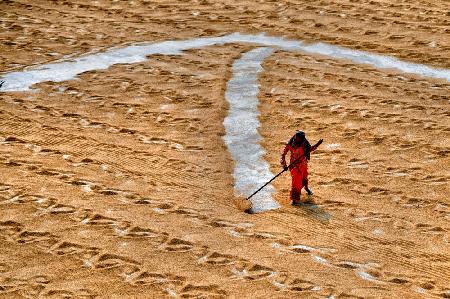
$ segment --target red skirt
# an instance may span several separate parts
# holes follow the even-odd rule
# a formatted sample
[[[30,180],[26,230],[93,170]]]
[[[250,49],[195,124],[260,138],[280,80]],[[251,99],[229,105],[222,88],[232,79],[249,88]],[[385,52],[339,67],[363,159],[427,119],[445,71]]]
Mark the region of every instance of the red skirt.
[[[290,199],[294,201],[296,201],[300,200],[301,189],[308,184],[308,174],[307,165],[306,163],[302,163],[298,165],[297,165],[290,170],[291,175],[292,179],[292,185],[290,195]]]

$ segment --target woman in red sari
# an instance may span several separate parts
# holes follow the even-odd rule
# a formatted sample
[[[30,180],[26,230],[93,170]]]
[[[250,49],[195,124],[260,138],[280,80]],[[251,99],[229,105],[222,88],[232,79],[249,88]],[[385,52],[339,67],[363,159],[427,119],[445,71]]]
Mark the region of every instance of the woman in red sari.
[[[293,205],[299,204],[300,202],[301,189],[304,187],[308,195],[313,195],[312,191],[308,187],[308,162],[310,159],[310,153],[315,150],[322,143],[322,139],[313,147],[306,138],[304,131],[297,131],[293,137],[288,142],[285,147],[281,156],[281,165],[286,169],[287,167],[285,158],[288,151],[290,154],[290,165],[289,169],[292,177],[292,185],[290,193],[290,197]]]

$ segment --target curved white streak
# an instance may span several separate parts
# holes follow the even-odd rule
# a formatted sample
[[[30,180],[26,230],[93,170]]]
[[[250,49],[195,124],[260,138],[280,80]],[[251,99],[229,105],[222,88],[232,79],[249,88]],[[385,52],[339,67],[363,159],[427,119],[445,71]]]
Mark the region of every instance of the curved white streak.
[[[234,62],[232,68],[233,74],[227,85],[225,96],[230,105],[228,115],[224,120],[224,125],[226,133],[224,140],[232,157],[236,163],[233,175],[235,182],[235,191],[238,195],[249,196],[260,187],[274,176],[271,172],[268,164],[263,158],[265,151],[259,143],[262,139],[257,129],[260,127],[257,95],[259,94],[258,73],[262,71],[261,63],[264,59],[272,54],[273,48],[257,48],[242,55],[242,57]],[[268,185],[254,196],[252,197],[253,211],[257,212],[265,210],[278,208],[279,204],[272,199],[272,193],[276,192],[272,185]]]
[[[208,46],[242,42],[249,43],[254,43],[265,46],[276,47],[289,51],[298,51],[319,54],[340,59],[348,59],[355,63],[362,64],[368,64],[378,68],[387,68],[396,69],[402,72],[443,79],[450,81],[450,70],[433,68],[425,65],[406,62],[392,57],[346,48],[324,43],[318,43],[306,45],[301,41],[288,40],[281,37],[267,36],[263,34],[254,35],[235,33],[219,37],[197,38],[188,40],[168,41],[146,44],[137,44],[122,48],[114,48],[101,53],[85,55],[71,60],[64,60],[42,65],[17,72],[6,73],[1,79],[5,81],[1,91],[28,91],[33,84],[46,81],[60,82],[73,79],[79,74],[88,71],[106,69],[115,64],[144,62],[147,55],[158,54],[176,55],[181,54],[183,50]]]
[[[28,91],[33,84],[46,81],[60,82],[72,79],[83,72],[106,69],[115,64],[126,64],[142,62],[146,60],[148,55],[156,54],[179,55],[185,50],[229,43],[253,43],[270,47],[276,47],[288,51],[298,51],[324,55],[334,58],[345,59],[361,64],[368,64],[378,68],[387,68],[396,69],[403,72],[444,79],[450,82],[450,70],[433,68],[425,65],[405,62],[392,57],[361,51],[357,51],[324,43],[318,43],[306,45],[301,41],[289,40],[279,37],[267,36],[263,34],[253,35],[234,33],[226,36],[174,41],[169,41],[147,44],[137,44],[122,48],[113,48],[102,53],[90,54],[69,60],[63,60],[35,67],[31,67],[22,71],[7,73],[1,78],[5,83],[0,91]],[[230,104],[230,114],[224,121],[227,133],[224,138],[233,158],[236,162],[236,167],[233,174],[236,182],[236,192],[247,196],[273,177],[268,164],[261,159],[265,152],[259,144],[261,137],[256,130],[259,126],[257,104],[257,95],[258,91],[257,74],[261,69],[260,62],[272,53],[272,48],[259,48],[245,54],[233,64],[234,75],[228,84],[226,97]],[[273,187],[269,185],[252,198],[255,212],[278,207],[278,203],[272,200]]]

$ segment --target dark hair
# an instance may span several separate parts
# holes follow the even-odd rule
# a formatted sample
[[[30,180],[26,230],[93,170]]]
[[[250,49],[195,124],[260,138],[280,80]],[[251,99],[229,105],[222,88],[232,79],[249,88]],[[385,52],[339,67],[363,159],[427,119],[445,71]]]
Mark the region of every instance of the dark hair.
[[[293,147],[296,146],[295,137],[299,137],[303,139],[302,146],[303,151],[305,156],[307,160],[310,160],[310,156],[311,146],[310,142],[306,139],[306,135],[303,131],[299,130],[291,138],[288,142],[288,145],[293,146]]]
[[[295,137],[299,137],[303,139],[304,137],[305,139],[305,133],[302,131],[298,131],[295,133]]]

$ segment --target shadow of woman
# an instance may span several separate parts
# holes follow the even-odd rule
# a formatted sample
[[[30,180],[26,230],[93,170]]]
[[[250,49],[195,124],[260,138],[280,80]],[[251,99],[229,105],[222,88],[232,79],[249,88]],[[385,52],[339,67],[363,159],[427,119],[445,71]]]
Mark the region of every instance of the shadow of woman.
[[[298,209],[299,209],[305,213],[301,214],[305,214],[309,217],[319,221],[322,223],[328,223],[331,218],[332,218],[331,214],[312,201],[309,201],[305,202],[301,202],[297,204],[292,206],[293,208]],[[299,213],[294,213],[297,214]]]

